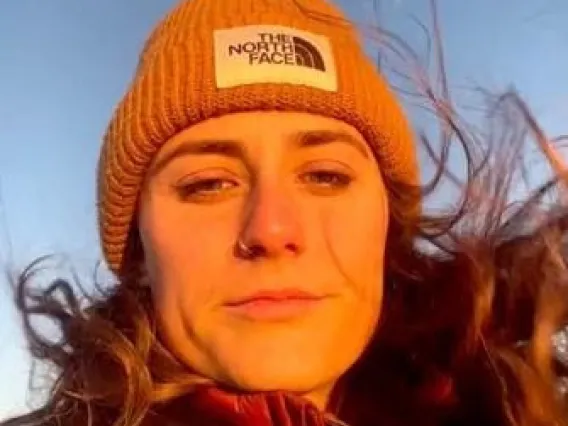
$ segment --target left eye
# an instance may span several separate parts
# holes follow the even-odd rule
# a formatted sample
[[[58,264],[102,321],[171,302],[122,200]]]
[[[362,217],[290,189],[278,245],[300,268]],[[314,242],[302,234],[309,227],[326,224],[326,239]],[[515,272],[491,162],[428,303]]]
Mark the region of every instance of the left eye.
[[[302,182],[308,185],[313,185],[320,187],[331,189],[340,189],[345,188],[351,184],[352,180],[351,176],[344,173],[332,171],[322,170],[317,171],[313,171],[305,173],[301,178]]]

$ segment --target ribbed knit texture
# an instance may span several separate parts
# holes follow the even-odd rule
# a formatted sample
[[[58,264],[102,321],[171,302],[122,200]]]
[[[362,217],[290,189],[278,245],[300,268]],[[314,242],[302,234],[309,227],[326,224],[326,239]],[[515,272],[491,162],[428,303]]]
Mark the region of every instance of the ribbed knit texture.
[[[116,274],[121,271],[128,235],[136,209],[138,197],[147,169],[160,147],[175,134],[201,121],[229,113],[262,110],[297,111],[318,114],[342,120],[358,129],[376,154],[383,173],[396,180],[411,183],[416,182],[418,173],[413,138],[404,114],[392,93],[362,49],[355,30],[334,6],[323,0],[184,0],[158,25],[145,45],[136,73],[129,89],[115,111],[105,136],[99,163],[98,190],[99,228],[104,255],[109,266]],[[238,27],[247,25],[282,25],[328,37],[332,46],[338,76],[338,92],[331,92],[310,87],[288,84],[253,84],[221,89],[216,88],[213,33],[217,29]]]

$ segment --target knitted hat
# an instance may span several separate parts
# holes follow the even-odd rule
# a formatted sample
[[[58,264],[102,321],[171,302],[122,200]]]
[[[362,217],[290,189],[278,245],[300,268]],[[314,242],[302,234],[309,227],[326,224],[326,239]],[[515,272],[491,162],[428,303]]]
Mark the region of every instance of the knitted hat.
[[[105,136],[99,163],[98,190],[99,226],[103,250],[107,263],[115,273],[120,273],[141,187],[148,167],[159,149],[168,139],[186,128],[204,120],[230,113],[261,110],[306,112],[339,119],[357,128],[374,151],[383,173],[396,181],[415,184],[418,174],[415,149],[408,123],[397,101],[369,58],[365,55],[354,29],[336,8],[324,0],[184,0],[158,25],[145,45],[136,74],[130,87],[115,112]]]

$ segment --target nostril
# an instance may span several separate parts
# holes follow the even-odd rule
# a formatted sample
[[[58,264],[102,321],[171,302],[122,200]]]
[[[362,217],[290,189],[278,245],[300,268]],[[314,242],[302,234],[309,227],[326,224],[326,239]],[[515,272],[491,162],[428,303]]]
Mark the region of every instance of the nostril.
[[[293,243],[289,243],[285,245],[285,249],[290,252],[297,253],[299,252],[299,246]]]
[[[265,247],[259,244],[255,245],[252,245],[249,249],[249,256],[253,258],[254,258],[267,255],[267,251]]]
[[[240,257],[248,259],[254,258],[266,255],[267,251],[263,245],[259,244],[247,244],[240,240],[236,243],[236,254]]]

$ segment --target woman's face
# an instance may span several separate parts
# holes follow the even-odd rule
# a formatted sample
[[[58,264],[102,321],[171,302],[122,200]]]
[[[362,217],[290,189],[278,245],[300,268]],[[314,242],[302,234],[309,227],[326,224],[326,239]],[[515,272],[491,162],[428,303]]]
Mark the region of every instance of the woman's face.
[[[175,136],[161,149],[151,167],[141,199],[139,214],[140,233],[145,255],[145,266],[151,283],[162,339],[178,357],[200,375],[231,386],[249,390],[286,390],[300,393],[323,406],[334,383],[356,360],[370,339],[379,317],[383,288],[383,260],[388,221],[388,207],[385,189],[377,165],[367,144],[355,129],[341,121],[304,113],[276,112],[253,112],[228,115],[203,122]],[[250,250],[239,250],[240,239]]]

